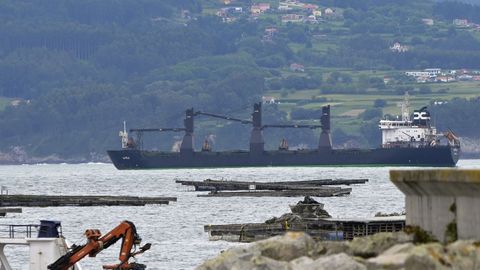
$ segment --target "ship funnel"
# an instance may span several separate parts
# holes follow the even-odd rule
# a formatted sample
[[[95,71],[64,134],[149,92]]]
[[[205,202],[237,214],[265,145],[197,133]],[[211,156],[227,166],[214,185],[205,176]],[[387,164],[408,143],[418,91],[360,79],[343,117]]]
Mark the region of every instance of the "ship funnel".
[[[319,149],[330,149],[332,148],[332,144],[330,130],[330,105],[328,105],[322,107],[322,113],[321,120],[322,130],[320,136],[319,145]]]
[[[254,104],[254,109],[252,114],[252,118],[253,128],[251,132],[250,145],[250,154],[257,156],[262,154],[264,150],[264,143],[262,129],[262,111],[261,107],[262,103],[260,102]]]
[[[429,111],[428,112],[427,107],[423,107],[419,110],[415,110],[413,114],[413,119],[412,124],[415,126],[424,126],[429,127],[430,125],[430,119],[431,119]]]
[[[193,142],[194,122],[194,109],[192,108],[186,110],[186,116],[184,120],[185,134],[182,141],[180,148],[180,152],[183,153],[191,153],[194,151],[193,147],[194,143]]]

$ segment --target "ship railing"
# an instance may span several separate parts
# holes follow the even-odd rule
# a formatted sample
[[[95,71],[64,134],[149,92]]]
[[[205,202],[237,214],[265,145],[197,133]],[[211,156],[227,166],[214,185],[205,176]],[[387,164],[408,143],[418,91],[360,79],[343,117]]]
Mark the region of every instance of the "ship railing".
[[[40,226],[40,225],[36,224],[18,225],[4,224],[0,224],[0,238],[32,238],[32,232],[35,237],[37,237],[38,230]]]

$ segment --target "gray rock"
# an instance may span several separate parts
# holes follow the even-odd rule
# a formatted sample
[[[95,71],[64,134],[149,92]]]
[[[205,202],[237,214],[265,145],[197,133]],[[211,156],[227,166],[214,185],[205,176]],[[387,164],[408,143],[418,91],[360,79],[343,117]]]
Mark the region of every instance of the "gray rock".
[[[437,243],[432,243],[428,244],[420,245],[412,249],[409,253],[410,256],[405,260],[405,269],[438,270],[444,270],[451,269],[451,263],[448,257],[444,252],[444,248],[441,244]]]
[[[288,262],[279,261],[263,256],[261,256],[259,250],[252,246],[248,248],[233,248],[226,251],[222,253],[214,259],[208,260],[201,265],[196,268],[198,270],[241,270],[245,269],[260,270],[290,270]]]
[[[315,251],[313,255],[314,258],[325,255],[331,255],[341,253],[345,253],[349,255],[352,255],[348,242],[342,241],[320,241],[322,242],[318,242]]]
[[[309,235],[302,232],[289,232],[285,234],[286,235],[273,237],[262,241],[257,242],[255,246],[260,252],[262,256],[268,257],[276,260],[285,261],[290,261],[303,256],[311,256],[316,248],[316,243]]]
[[[412,236],[406,234],[402,232],[398,232],[394,233],[379,233],[371,236],[363,237],[359,237],[354,239],[348,243],[350,250],[353,255],[358,256],[365,258],[373,257],[378,255],[384,251],[397,244],[412,242],[413,240]]]
[[[392,247],[387,250],[380,255],[376,257],[368,259],[366,263],[369,270],[381,270],[379,269],[391,270],[404,269],[406,260],[411,256],[410,252],[416,247],[411,243],[406,243],[402,244],[399,244]]]
[[[459,240],[447,246],[447,253],[449,258],[450,258],[453,269],[480,269],[480,245],[474,241]]]
[[[239,261],[249,261],[255,257],[255,256],[259,256],[258,252],[254,253],[253,249],[248,249],[251,247],[236,247],[223,252],[215,258],[207,260],[201,265],[196,268],[198,270],[223,270],[232,269],[234,265],[238,264]]]
[[[314,260],[308,257],[304,256],[301,257],[291,261],[290,264],[290,269],[293,270],[304,270],[305,265],[312,263]]]
[[[398,244],[393,246],[382,253],[380,254],[383,255],[392,255],[402,253],[407,253],[411,251],[416,246],[412,243],[405,243],[401,244]]]
[[[351,270],[441,270],[451,270],[480,269],[480,242],[460,240],[445,246],[439,243],[432,243],[415,246],[411,241],[411,237],[402,233],[385,233],[363,238],[358,238],[350,242],[321,242],[317,243],[309,236],[301,232],[290,232],[283,236],[279,236],[257,242],[249,246],[236,247],[225,251],[215,258],[207,261],[195,269],[200,270],[241,270],[245,269],[264,270],[276,269],[283,270]],[[368,259],[366,260],[360,257],[352,257],[357,254]]]
[[[367,270],[366,266],[356,261],[356,260],[344,253],[340,253],[338,254],[321,257],[313,262],[302,265],[301,268],[296,269],[311,270]]]

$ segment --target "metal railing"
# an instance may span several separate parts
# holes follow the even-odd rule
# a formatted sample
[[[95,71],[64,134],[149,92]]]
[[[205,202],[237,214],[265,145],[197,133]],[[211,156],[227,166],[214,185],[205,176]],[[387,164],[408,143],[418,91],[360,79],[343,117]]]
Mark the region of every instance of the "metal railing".
[[[38,233],[38,228],[41,226],[37,224],[17,225],[0,224],[0,238],[19,238],[23,237],[30,238],[32,237],[32,232],[35,233],[35,237],[36,237],[36,233]]]

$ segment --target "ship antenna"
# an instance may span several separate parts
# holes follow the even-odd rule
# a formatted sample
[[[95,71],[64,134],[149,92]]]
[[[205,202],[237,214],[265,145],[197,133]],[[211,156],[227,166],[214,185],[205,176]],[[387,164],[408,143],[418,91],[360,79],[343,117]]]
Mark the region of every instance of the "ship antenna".
[[[404,101],[401,106],[402,116],[402,120],[404,121],[408,121],[410,120],[409,107],[410,103],[409,100],[409,96],[408,91],[405,92]]]
[[[120,131],[119,135],[121,138],[122,149],[126,149],[127,148],[128,140],[128,134],[126,128],[126,121],[123,121],[123,131]]]

